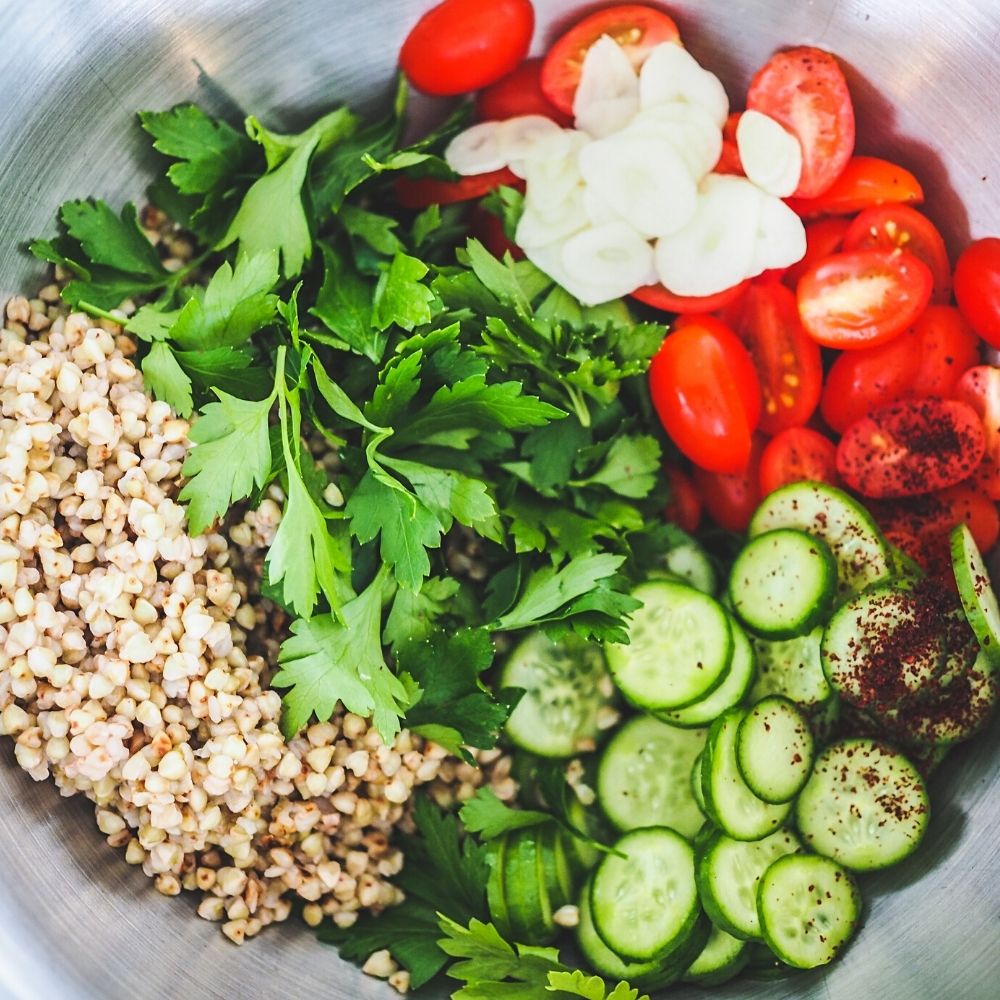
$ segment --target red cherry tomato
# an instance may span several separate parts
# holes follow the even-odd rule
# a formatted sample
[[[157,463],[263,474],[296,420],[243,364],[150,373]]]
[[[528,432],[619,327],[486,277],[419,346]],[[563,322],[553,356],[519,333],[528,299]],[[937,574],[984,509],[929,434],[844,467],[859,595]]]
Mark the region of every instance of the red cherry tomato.
[[[828,190],[844,169],[853,154],[855,138],[855,117],[847,82],[837,60],[829,52],[811,47],[800,47],[775,54],[751,81],[747,96],[747,108],[759,111],[777,120],[799,139],[802,149],[802,174],[795,195],[805,198],[817,197]]]
[[[950,297],[951,283],[951,268],[944,240],[939,231],[927,217],[905,204],[886,204],[865,209],[851,224],[843,240],[843,250],[848,251],[870,249],[903,249],[922,260],[930,268],[933,277],[932,303],[947,303]]]
[[[414,86],[429,95],[448,96],[475,91],[494,83],[514,70],[528,53],[534,28],[534,10],[530,0],[444,0],[421,17],[404,41],[400,54],[400,66]]]
[[[955,295],[958,305],[966,319],[975,331],[992,346],[1000,348],[1000,238],[991,237],[978,240],[969,245],[959,257],[954,274]]]
[[[985,435],[977,413],[965,403],[927,398],[899,401],[880,408],[851,426],[843,434],[837,450],[837,469],[849,487],[866,497],[875,498],[915,496],[957,484],[972,475],[980,464],[985,448]]]
[[[638,68],[652,48],[664,42],[679,42],[679,32],[673,19],[661,10],[640,4],[623,4],[599,10],[578,22],[555,43],[544,60],[540,85],[548,98],[559,110],[572,115],[574,97],[579,82],[586,53],[595,42],[604,35],[608,35],[622,46],[634,66]]]
[[[652,400],[665,430],[685,455],[703,468],[718,472],[738,472],[745,467],[751,450],[751,436],[760,416],[760,387],[750,355],[734,333],[712,318],[705,317],[666,337],[649,370],[649,381]]]
[[[480,198],[501,185],[509,185],[523,190],[524,182],[508,169],[504,168],[499,170],[481,174],[466,176],[454,181],[442,180],[430,177],[413,178],[402,176],[395,181],[394,188],[396,197],[400,204],[407,208],[418,210],[425,208],[431,204],[451,204]]]
[[[762,434],[754,434],[747,464],[742,470],[734,474],[712,472],[696,467],[693,471],[694,482],[701,495],[706,510],[715,523],[728,531],[745,532],[761,499],[761,490],[759,476],[759,467],[765,439]]]
[[[763,497],[784,485],[805,480],[826,482],[832,485],[840,484],[836,464],[836,445],[825,436],[807,427],[793,427],[783,431],[770,440],[764,449],[760,464],[760,486]]]
[[[701,521],[702,511],[702,500],[690,476],[676,465],[667,464],[664,471],[670,487],[670,498],[665,512],[667,519],[689,533],[695,533]]]
[[[752,284],[739,302],[733,306],[735,332],[746,345],[754,360],[761,386],[762,398],[761,431],[770,435],[808,422],[819,403],[823,378],[821,353],[817,343],[806,334],[799,317],[795,296],[787,287],[774,281],[757,281]]]
[[[479,121],[499,121],[526,115],[541,115],[552,119],[562,126],[572,125],[571,117],[558,110],[547,98],[541,88],[542,57],[528,58],[511,73],[480,92],[476,99],[476,111]]]
[[[917,397],[929,396],[952,397],[956,386],[965,371],[979,363],[979,340],[964,321],[959,311],[952,306],[930,305],[914,325],[913,331],[918,342],[918,371],[908,394]]]
[[[987,365],[979,365],[971,368],[962,375],[955,389],[955,398],[973,408],[981,419],[986,441],[986,448],[982,462],[974,478],[975,485],[987,496],[994,500],[1000,500],[1000,368]]]
[[[919,338],[912,329],[879,346],[843,352],[835,360],[827,373],[821,397],[820,408],[823,419],[832,430],[841,433],[871,412],[906,396],[917,377],[921,359]]]
[[[714,168],[715,173],[741,176],[745,175],[736,138],[736,132],[742,112],[732,112],[728,117],[723,128],[723,140],[722,151],[718,162]]]
[[[831,187],[817,198],[788,198],[788,204],[802,218],[811,219],[827,215],[852,215],[871,206],[886,203],[899,203],[918,204],[924,200],[923,189],[916,177],[901,166],[879,158],[863,156],[852,158]]]
[[[848,220],[837,218],[828,218],[809,223],[805,228],[807,247],[804,257],[787,270],[784,277],[785,282],[794,289],[803,275],[814,266],[827,257],[841,250],[844,236],[850,225]]]
[[[670,313],[686,315],[710,313],[724,308],[739,298],[749,286],[749,280],[712,295],[699,297],[679,296],[670,292],[661,284],[640,287],[631,293],[632,297],[646,305]]]
[[[806,331],[821,345],[844,349],[854,349],[874,346],[892,339],[912,324],[927,306],[933,282],[931,272],[922,261],[902,251],[864,250],[836,254],[817,264],[800,279],[797,290],[799,312]]]
[[[522,259],[526,256],[521,249],[507,237],[502,220],[498,216],[477,204],[469,216],[469,229],[470,235],[479,240],[493,256],[502,259],[508,251],[516,261]]]

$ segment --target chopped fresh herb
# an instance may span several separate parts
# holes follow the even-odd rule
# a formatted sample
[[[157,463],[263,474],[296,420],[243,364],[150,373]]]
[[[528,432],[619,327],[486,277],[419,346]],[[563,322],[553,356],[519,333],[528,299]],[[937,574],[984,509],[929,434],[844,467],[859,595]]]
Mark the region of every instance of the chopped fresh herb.
[[[483,841],[497,838],[510,831],[536,826],[551,821],[553,817],[548,813],[527,809],[514,809],[502,802],[490,788],[479,788],[472,799],[468,800],[460,809],[460,816],[464,826],[469,832],[478,834]]]

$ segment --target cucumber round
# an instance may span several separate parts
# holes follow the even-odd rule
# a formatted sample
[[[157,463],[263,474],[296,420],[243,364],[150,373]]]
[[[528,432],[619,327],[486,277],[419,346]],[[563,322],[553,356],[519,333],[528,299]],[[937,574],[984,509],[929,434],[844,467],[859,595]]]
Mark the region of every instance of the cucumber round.
[[[553,936],[555,928],[550,900],[544,888],[544,874],[542,866],[540,841],[544,828],[540,826],[514,831],[507,835],[508,841],[502,871],[504,896],[513,937],[519,941],[546,942]]]
[[[789,855],[775,861],[762,876],[758,890],[758,911],[764,940],[774,953],[789,966],[805,969],[817,968],[832,961],[852,937],[860,921],[861,897],[854,880],[841,866],[827,858],[804,855]]]
[[[789,802],[798,794],[808,778],[814,759],[814,742],[808,720],[790,700],[772,695],[752,707],[740,723],[737,739],[737,760],[740,771],[749,788],[763,801],[774,804]]]
[[[821,657],[822,627],[818,627],[806,635],[788,640],[776,641],[755,638],[751,640],[757,659],[757,676],[750,692],[750,700],[755,701],[772,694],[783,695],[805,709],[826,703],[834,693],[824,672]]]
[[[780,528],[759,535],[751,540],[736,557],[730,574],[729,593],[734,611],[746,626],[759,635],[774,639],[788,639],[806,634],[828,617],[837,591],[837,564],[829,547],[820,539],[797,529]]]
[[[600,710],[611,702],[614,693],[601,646],[571,636],[556,642],[540,631],[529,635],[516,646],[505,663],[500,678],[501,687],[521,688],[525,692],[507,721],[506,734],[516,746],[540,756],[562,758],[593,749],[601,731],[598,722]]]
[[[692,541],[677,546],[667,552],[664,558],[667,571],[696,589],[710,596],[714,596],[716,589],[716,574],[710,558],[696,542]]]
[[[969,623],[985,652],[992,662],[1000,665],[1000,609],[987,567],[967,525],[963,522],[952,531],[950,542],[953,568],[962,604]]]
[[[930,814],[930,804],[923,778],[907,758],[887,745],[871,739],[855,738],[831,744],[817,758],[813,771],[796,803],[796,821],[803,840],[809,848],[853,870],[862,871],[884,868],[902,861],[916,850],[925,834]]]
[[[640,827],[669,826],[690,840],[704,822],[704,816],[691,791],[690,776],[693,763],[705,745],[708,730],[680,729],[650,716],[638,716],[625,724],[605,747],[597,771],[597,799],[608,818],[620,831],[626,832]]]
[[[595,928],[606,945],[622,957],[635,961],[648,961],[665,958],[684,944],[700,912],[700,907],[695,879],[695,855],[688,841],[670,828],[647,828],[628,833],[615,844],[616,853],[605,856],[596,869],[592,878],[590,901]]]
[[[727,614],[715,600],[686,585],[660,580],[640,585],[632,594],[644,605],[634,612],[629,627],[629,644],[608,644],[604,649],[616,683],[627,699],[638,707],[651,711],[666,711],[690,705],[707,695],[721,684],[729,669],[733,650],[733,638]]]
[[[689,967],[683,977],[683,981],[705,986],[721,985],[738,975],[749,959],[747,942],[734,937],[717,927],[713,926],[708,940],[699,956]]]
[[[486,885],[487,904],[491,920],[505,938],[512,936],[513,931],[504,886],[504,872],[506,864],[508,837],[502,836],[489,842],[487,853],[489,872]]]

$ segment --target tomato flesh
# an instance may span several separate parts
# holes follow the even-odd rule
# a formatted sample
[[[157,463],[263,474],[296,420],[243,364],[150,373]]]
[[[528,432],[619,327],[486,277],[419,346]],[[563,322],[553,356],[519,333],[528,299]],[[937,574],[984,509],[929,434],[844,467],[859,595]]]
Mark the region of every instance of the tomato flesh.
[[[539,115],[551,118],[565,128],[572,124],[572,118],[555,107],[548,99],[541,88],[543,58],[537,57],[527,59],[511,73],[480,92],[476,99],[476,114],[479,121],[500,121],[527,115]]]
[[[737,473],[746,466],[751,447],[751,435],[760,417],[760,388],[751,358],[738,338],[720,323],[706,318],[703,322],[680,329],[668,336],[649,366],[649,382],[652,401],[665,430],[684,455],[703,468],[718,472]]]
[[[975,476],[975,483],[984,494],[994,500],[1000,500],[1000,368],[987,365],[971,367],[963,374],[956,387],[955,398],[971,407],[979,416],[983,426],[986,445],[983,460]]]
[[[816,265],[800,279],[797,290],[799,310],[804,327],[811,337],[824,346],[848,349],[874,346],[892,339],[912,324],[927,306],[933,282],[931,272],[923,262],[903,251],[862,250],[833,255]]]
[[[701,521],[703,507],[701,498],[691,477],[677,465],[667,464],[664,470],[670,489],[670,498],[665,511],[668,520],[690,534],[696,531]]]
[[[736,132],[742,112],[732,112],[728,117],[723,128],[723,144],[719,160],[713,169],[714,173],[741,176],[746,176],[742,163],[736,138]]]
[[[817,220],[805,226],[807,248],[802,260],[794,264],[785,272],[784,281],[794,289],[803,275],[818,263],[841,249],[844,237],[850,225],[848,220],[837,218]]]
[[[428,177],[414,178],[402,176],[395,181],[394,188],[395,195],[400,204],[407,208],[419,210],[433,204],[451,204],[480,198],[502,185],[508,185],[523,190],[524,182],[506,167],[496,171],[463,177],[453,181]]]
[[[919,258],[927,265],[933,275],[932,303],[945,303],[949,302],[951,287],[951,268],[944,240],[939,231],[927,217],[905,204],[876,206],[866,209],[850,224],[843,241],[843,249],[847,251],[866,249],[903,249]]]
[[[749,455],[745,466],[738,472],[728,474],[713,472],[697,467],[693,470],[694,482],[702,497],[705,509],[714,522],[723,529],[740,533],[745,532],[762,497],[760,484],[759,469],[765,438],[757,433],[753,438]]]
[[[985,435],[978,416],[970,406],[956,401],[928,398],[900,401],[881,408],[858,421],[845,431],[837,449],[837,470],[849,487],[866,497],[875,498],[915,496],[957,484],[973,474],[981,462],[985,449]]]
[[[820,196],[832,186],[851,158],[855,141],[855,116],[847,82],[837,60],[829,52],[811,47],[799,47],[775,54],[751,81],[747,96],[747,108],[759,111],[777,120],[798,139],[802,148],[802,173],[795,195],[804,198]]]
[[[662,284],[642,286],[631,293],[632,297],[646,305],[670,313],[684,315],[710,313],[724,308],[739,298],[749,286],[749,281],[745,281],[737,285],[708,296],[697,297],[676,295],[667,290]]]
[[[425,93],[438,96],[451,96],[475,91],[492,84],[513,71],[528,53],[534,28],[534,8],[530,0],[444,0],[421,17],[404,41],[400,54],[400,65],[414,86]]]
[[[956,265],[954,277],[955,295],[959,307],[966,319],[975,331],[993,347],[1000,348],[1000,238],[991,237],[974,241],[960,256]]]
[[[572,114],[574,97],[579,83],[586,53],[595,42],[604,35],[608,35],[620,44],[637,69],[651,49],[664,42],[679,42],[680,36],[676,23],[667,14],[655,8],[638,4],[622,4],[600,10],[582,19],[557,40],[545,58],[541,75],[541,87],[550,102],[566,114]]]
[[[903,167],[880,158],[864,156],[852,157],[836,181],[820,196],[813,198],[791,198],[786,201],[801,218],[810,219],[828,215],[852,215],[871,206],[886,203],[918,204],[924,200],[923,189],[916,177]]]
[[[804,481],[821,481],[837,486],[840,481],[836,465],[836,447],[830,439],[809,427],[792,427],[783,431],[770,440],[764,449],[760,464],[760,485],[762,497],[789,483]]]
[[[800,320],[795,295],[785,286],[774,281],[757,281],[752,284],[733,311],[740,314],[735,326],[736,333],[745,344],[754,360],[761,386],[762,398],[761,430],[770,435],[808,422],[819,403],[822,387],[822,361],[819,346],[806,333]]]

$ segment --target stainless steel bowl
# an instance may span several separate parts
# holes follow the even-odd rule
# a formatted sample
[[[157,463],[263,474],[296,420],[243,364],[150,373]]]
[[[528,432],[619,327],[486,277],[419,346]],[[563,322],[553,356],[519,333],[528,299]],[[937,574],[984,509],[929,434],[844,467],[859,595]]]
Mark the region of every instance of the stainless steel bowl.
[[[42,273],[18,248],[29,237],[49,232],[56,207],[64,198],[94,194],[116,201],[142,198],[146,161],[132,113],[192,98],[218,109],[233,103],[283,125],[339,100],[370,108],[386,96],[398,46],[425,0],[4,0],[0,4],[0,295],[34,288]],[[85,801],[61,802],[52,785],[34,785],[15,765],[6,740],[0,751],[0,998],[35,1000],[202,998],[388,998],[395,994],[346,965],[299,927],[285,926],[238,950],[195,914],[190,901],[165,899],[102,842]],[[917,171],[927,187],[929,212],[956,249],[971,235],[1000,232],[1000,4],[992,0],[679,0],[669,3],[692,50],[720,72],[737,102],[752,70],[782,44],[813,43],[837,52],[847,66],[859,113],[859,150],[889,156]],[[1000,995],[1000,770],[996,766],[1000,725],[959,750],[932,781],[934,814],[926,843],[908,864],[862,881],[868,904],[866,927],[844,958],[832,971],[774,984],[738,982],[715,992],[726,997],[989,1000]],[[540,45],[572,19],[579,6],[571,0],[537,0]]]

